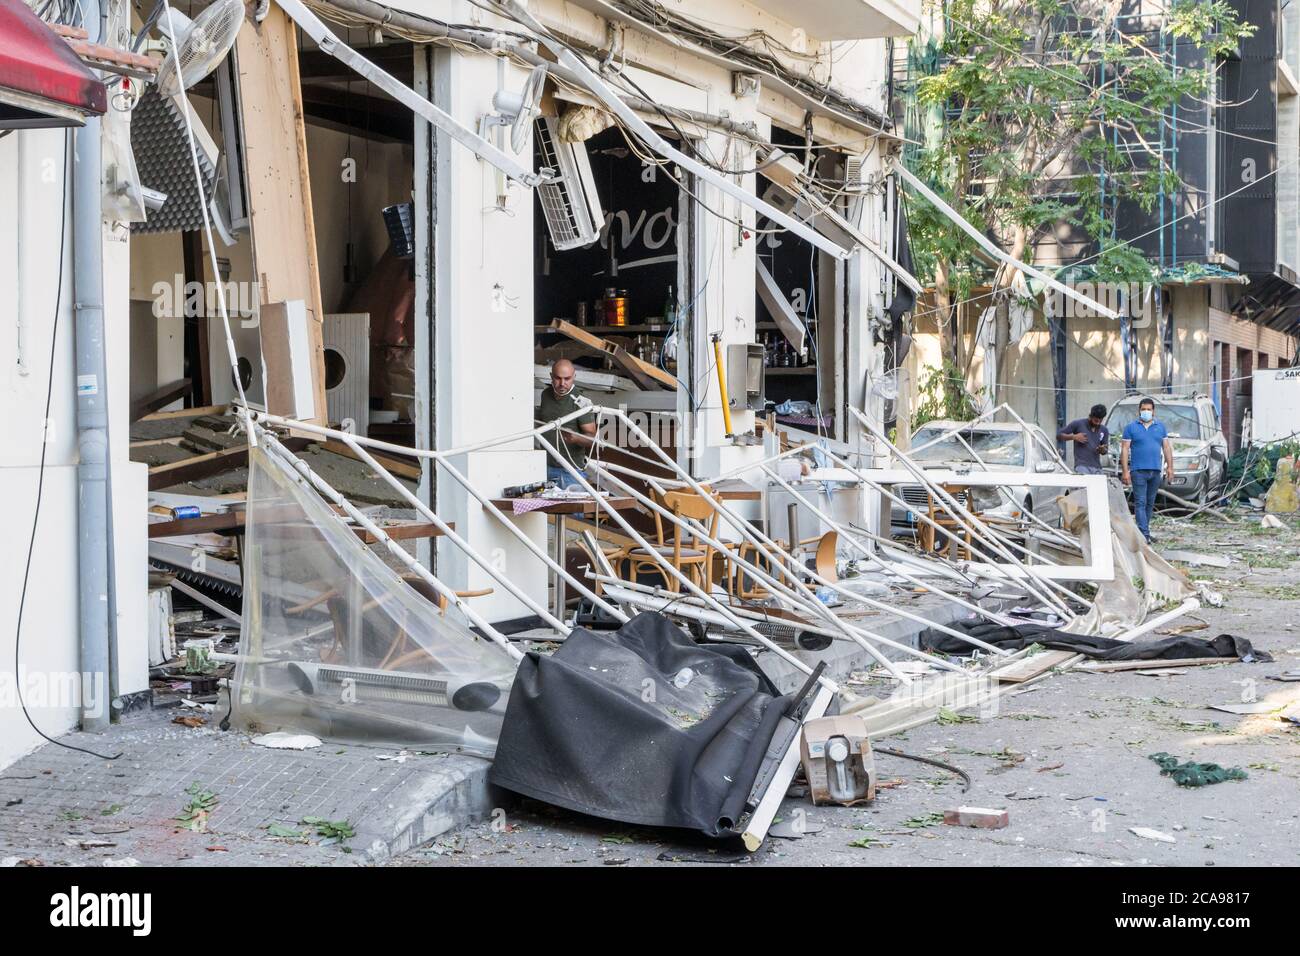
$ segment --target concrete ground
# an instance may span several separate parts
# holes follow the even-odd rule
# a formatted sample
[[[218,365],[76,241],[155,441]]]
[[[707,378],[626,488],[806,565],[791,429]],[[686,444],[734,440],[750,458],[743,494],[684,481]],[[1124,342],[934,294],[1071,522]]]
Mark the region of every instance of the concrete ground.
[[[172,708],[131,715],[106,735],[70,734],[61,740],[117,759],[103,760],[48,744],[0,772],[0,866],[100,866],[357,865],[381,861],[453,825],[480,818],[486,799],[485,760],[459,755],[436,755],[365,746],[328,743],[304,751],[271,749],[252,744],[248,734],[217,730],[218,715],[205,715],[208,724],[194,728],[173,722],[174,718],[194,718],[195,711]],[[322,828],[318,821],[349,825],[354,835]]]
[[[171,721],[183,712],[161,709],[129,717],[104,738],[70,734],[66,741],[123,757],[108,762],[47,745],[0,773],[0,865],[578,865],[1276,865],[1300,864],[1300,829],[1295,794],[1300,771],[1300,728],[1271,715],[1239,717],[1206,708],[1252,696],[1279,704],[1300,699],[1300,685],[1266,679],[1300,667],[1300,521],[1281,531],[1263,531],[1256,516],[1228,525],[1208,517],[1192,523],[1156,522],[1157,546],[1228,556],[1229,568],[1197,567],[1188,572],[1224,595],[1224,607],[1201,610],[1179,624],[1206,624],[1196,635],[1238,634],[1275,656],[1276,662],[1187,668],[1173,676],[1065,672],[1002,701],[995,718],[923,726],[878,744],[954,764],[973,778],[968,794],[948,771],[883,754],[876,757],[881,786],[874,804],[860,808],[814,807],[803,797],[788,798],[779,815],[782,825],[805,833],[800,839],[772,838],[754,855],[683,833],[655,831],[595,820],[486,790],[483,761],[334,743],[303,752],[265,750],[239,732],[219,733],[214,714],[194,729]],[[1249,779],[1198,789],[1178,788],[1147,756],[1159,752],[1246,769]],[[936,823],[934,816],[962,804],[1009,809],[1011,825],[1000,831],[959,829]],[[302,822],[308,818],[347,823],[356,835],[339,841]],[[200,827],[181,825],[186,806],[202,811],[206,793],[215,797]],[[845,645],[835,644],[833,671],[852,669]],[[1129,828],[1151,828],[1174,842],[1138,837]],[[794,672],[775,675],[781,685],[797,682]]]
[[[1292,519],[1287,530],[1263,531],[1256,516],[1228,525],[1208,516],[1189,523],[1158,519],[1154,532],[1159,550],[1178,548],[1229,556],[1229,568],[1188,567],[1189,574],[1223,594],[1224,607],[1203,609],[1178,623],[1206,623],[1197,635],[1237,634],[1274,655],[1275,663],[1232,663],[1184,669],[1174,676],[1069,672],[1052,677],[1001,703],[996,718],[925,726],[879,742],[880,746],[938,759],[964,769],[973,779],[969,792],[946,770],[879,754],[881,788],[873,805],[857,808],[815,807],[805,798],[787,799],[777,819],[805,832],[801,839],[771,839],[754,855],[686,834],[627,827],[527,802],[391,862],[395,865],[463,866],[580,865],[913,866],[917,865],[1180,866],[1292,866],[1300,864],[1300,807],[1295,798],[1300,772],[1300,727],[1270,715],[1240,717],[1206,708],[1251,697],[1280,704],[1300,700],[1300,684],[1271,681],[1267,677],[1300,668],[1300,526]],[[1196,789],[1181,788],[1164,776],[1148,755],[1164,751],[1180,758],[1244,768],[1249,778]],[[936,816],[961,804],[1009,810],[1010,826],[1000,830],[961,829],[936,823]],[[1130,828],[1157,830],[1173,842],[1135,835]]]

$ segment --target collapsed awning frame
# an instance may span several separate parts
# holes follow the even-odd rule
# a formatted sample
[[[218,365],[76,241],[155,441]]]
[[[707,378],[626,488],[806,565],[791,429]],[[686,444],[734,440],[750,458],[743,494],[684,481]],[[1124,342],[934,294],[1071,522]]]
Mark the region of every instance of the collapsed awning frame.
[[[1091,298],[1080,293],[1043,272],[1009,255],[992,242],[907,169],[898,157],[890,157],[891,170],[918,192],[940,212],[974,240],[987,252],[999,261],[1037,279],[1066,296],[1112,320],[1119,320],[1119,314]]]
[[[490,163],[511,179],[531,188],[547,180],[543,175],[529,171],[500,149],[345,44],[313,13],[298,0],[275,0],[281,7],[319,46],[322,51],[333,56],[446,133],[481,159]]]
[[[562,65],[574,73],[595,96],[654,151],[699,178],[838,259],[848,259],[852,252],[831,241],[799,220],[780,211],[726,177],[680,151],[667,142],[635,113],[620,96],[600,78],[566,45],[555,40],[548,29],[514,0],[491,0],[505,14],[528,28]]]

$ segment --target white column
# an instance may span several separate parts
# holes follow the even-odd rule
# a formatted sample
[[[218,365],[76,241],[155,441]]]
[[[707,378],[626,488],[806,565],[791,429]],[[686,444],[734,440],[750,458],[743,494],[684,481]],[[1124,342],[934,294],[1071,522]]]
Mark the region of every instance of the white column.
[[[510,186],[505,210],[497,209],[497,171],[439,132],[435,159],[436,237],[433,275],[434,321],[433,419],[438,447],[453,447],[531,427],[533,411],[533,194],[518,187]],[[543,603],[546,597],[546,568],[446,475],[437,480],[436,508],[478,552],[491,557],[526,592]],[[492,111],[492,97],[498,88],[498,59],[441,49],[434,52],[433,101],[467,125],[477,125],[479,117]],[[506,486],[544,478],[544,455],[525,440],[511,447],[472,453],[454,462],[475,485],[494,497]],[[458,589],[492,587],[491,580],[454,547],[439,541],[437,575]],[[475,609],[491,622],[530,613],[523,604],[499,590],[489,597],[475,599]],[[535,514],[515,520],[544,547],[544,517]],[[527,73],[507,63],[502,83],[511,90],[521,89]],[[521,164],[532,168],[531,140],[518,157]]]

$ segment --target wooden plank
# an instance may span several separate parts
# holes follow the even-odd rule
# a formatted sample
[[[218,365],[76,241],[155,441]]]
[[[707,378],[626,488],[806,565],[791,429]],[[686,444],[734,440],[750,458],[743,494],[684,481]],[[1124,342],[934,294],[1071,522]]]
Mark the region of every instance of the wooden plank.
[[[212,415],[224,415],[230,407],[226,405],[208,405],[174,410],[153,412],[142,417],[138,421],[157,421],[175,419],[202,417]]]
[[[247,464],[248,456],[248,446],[243,445],[219,451],[207,453],[167,464],[155,466],[149,469],[148,490],[153,491],[197,480],[224,472]]]
[[[1078,669],[1083,671],[1099,673],[1107,673],[1124,671],[1169,668],[1177,668],[1236,662],[1234,657],[1203,657],[1186,659],[1153,659],[1112,662],[1092,662],[1081,665]]]
[[[660,387],[658,382],[643,371],[636,363],[635,357],[619,346],[614,346],[609,353],[616,363],[626,371],[642,390],[657,391]]]
[[[197,375],[192,391],[194,404],[201,405],[211,402],[212,392],[209,330],[209,320],[206,314],[206,295],[193,298],[186,296],[185,303],[186,325],[193,324],[197,349]],[[183,266],[187,283],[193,281],[206,290],[203,234],[196,230],[182,233]]]
[[[246,465],[248,457],[248,445],[240,445],[218,451],[202,454],[178,461],[152,467],[149,471],[148,491],[156,491],[176,485],[198,480]],[[281,440],[282,444],[291,451],[298,451],[310,443],[306,437],[288,437]]]
[[[162,387],[132,403],[130,411],[130,421],[135,423],[147,415],[187,395],[192,387],[190,378],[184,378]]]
[[[669,390],[676,390],[678,381],[673,375],[650,363],[633,356],[616,344],[586,331],[562,319],[555,319],[550,324],[550,328],[588,346],[607,353],[639,381],[644,377],[648,377]]]
[[[183,434],[171,437],[133,441],[128,445],[131,450],[161,445],[173,445],[180,444],[184,439]]]
[[[1018,660],[1004,667],[989,673],[989,677],[1001,683],[1022,683],[1046,672],[1075,656],[1075,651],[1048,651]]]
[[[313,422],[324,424],[327,417],[324,378],[323,317],[295,27],[281,8],[272,3],[260,25],[245,19],[235,46],[239,75],[239,92],[243,127],[244,167],[247,179],[252,250],[262,303],[298,301],[305,303],[314,401]],[[267,381],[271,382],[290,371],[267,363]]]
[[[165,538],[207,533],[230,535],[244,533],[249,514],[244,508],[234,511],[152,523],[148,528],[148,538]],[[279,508],[264,509],[257,514],[260,521],[286,521],[276,526],[275,533],[288,537],[312,538],[317,535],[311,525],[288,523],[303,514],[297,506],[290,505]],[[389,523],[375,522],[393,540],[442,536],[443,532],[433,522],[413,521],[394,521]],[[354,533],[366,544],[373,544],[379,539],[363,527],[350,526]],[[448,527],[454,529],[454,522],[447,522]]]
[[[389,455],[382,454],[372,449],[367,449],[368,454],[387,470],[396,476],[418,481],[421,476],[421,466],[415,461],[405,461]],[[319,443],[322,449],[357,461],[361,460],[350,447],[341,441],[331,439]]]

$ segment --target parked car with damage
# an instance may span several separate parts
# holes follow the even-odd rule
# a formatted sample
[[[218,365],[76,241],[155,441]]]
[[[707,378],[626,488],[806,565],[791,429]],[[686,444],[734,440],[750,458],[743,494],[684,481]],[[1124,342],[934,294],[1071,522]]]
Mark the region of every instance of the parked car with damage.
[[[1070,472],[1055,453],[1054,445],[1042,429],[1032,424],[987,422],[967,423],[950,420],[935,420],[922,425],[912,435],[909,454],[924,470],[978,471],[1015,473],[1062,474]],[[1002,488],[966,488],[957,495],[957,500],[972,511],[1013,521],[1022,519],[1028,511],[1055,528],[1060,524],[1060,514],[1055,492],[1036,492],[1030,485],[1015,485]],[[897,485],[893,492],[906,502],[906,508],[894,502],[891,508],[891,529],[893,533],[913,533],[918,525],[917,514],[927,514],[929,496],[925,486],[918,484]]]
[[[1213,500],[1221,491],[1226,478],[1229,445],[1221,428],[1218,412],[1211,398],[1195,392],[1190,395],[1152,395],[1156,419],[1164,424],[1174,452],[1174,480],[1162,478],[1161,487],[1179,497],[1199,505]],[[1111,407],[1105,423],[1112,434],[1108,454],[1101,459],[1106,474],[1119,478],[1120,473],[1121,435],[1126,425],[1138,419],[1138,404],[1144,396],[1135,394],[1121,399]]]

